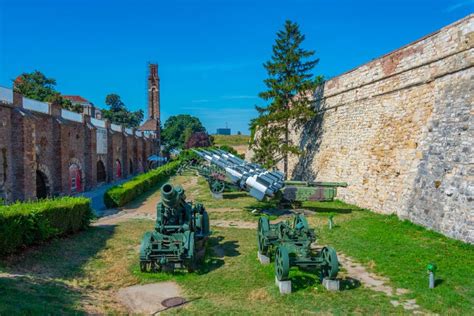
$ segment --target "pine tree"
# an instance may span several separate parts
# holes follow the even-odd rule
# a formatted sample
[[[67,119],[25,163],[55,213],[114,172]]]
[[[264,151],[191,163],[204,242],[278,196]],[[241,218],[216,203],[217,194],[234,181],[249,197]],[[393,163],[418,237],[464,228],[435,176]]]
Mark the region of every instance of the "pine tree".
[[[282,160],[285,174],[288,175],[288,154],[300,154],[299,148],[289,139],[290,133],[290,128],[299,128],[315,115],[312,105],[312,93],[323,80],[320,76],[314,77],[312,70],[320,60],[311,58],[316,52],[309,50],[304,50],[300,46],[306,37],[301,33],[298,24],[286,20],[284,29],[278,32],[276,41],[273,47],[273,55],[270,61],[263,64],[268,74],[268,78],[264,80],[267,90],[259,94],[260,98],[268,102],[266,106],[256,106],[259,116],[251,121],[251,129],[254,136],[252,146],[255,155],[254,160],[268,167],[273,167]]]

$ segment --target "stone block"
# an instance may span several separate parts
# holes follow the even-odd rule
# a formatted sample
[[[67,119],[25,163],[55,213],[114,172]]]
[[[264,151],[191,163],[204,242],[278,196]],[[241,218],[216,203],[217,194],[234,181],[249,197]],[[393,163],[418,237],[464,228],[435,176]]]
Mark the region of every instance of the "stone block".
[[[223,198],[223,194],[221,193],[212,193],[212,197],[217,200],[222,200]]]
[[[280,294],[291,294],[292,290],[291,284],[291,280],[280,281],[275,275],[275,283],[278,288],[279,288]]]
[[[258,251],[258,259],[262,265],[265,265],[270,264],[270,259],[269,257],[264,255],[259,252],[261,251]]]
[[[325,278],[324,280],[323,278],[323,285],[327,290],[332,291],[339,291],[340,289],[340,281],[338,280],[333,280]]]

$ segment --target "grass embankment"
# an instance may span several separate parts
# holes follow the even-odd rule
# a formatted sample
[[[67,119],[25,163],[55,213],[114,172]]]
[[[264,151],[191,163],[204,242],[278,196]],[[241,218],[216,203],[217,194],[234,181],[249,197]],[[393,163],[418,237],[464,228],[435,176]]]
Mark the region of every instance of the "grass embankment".
[[[217,146],[229,146],[233,148],[237,151],[238,154],[245,154],[248,148],[249,142],[250,137],[247,135],[213,135],[214,139],[214,145]]]
[[[214,139],[214,143],[216,146],[220,146],[224,145],[231,146],[248,145],[250,137],[247,135],[212,135]]]
[[[292,270],[294,294],[281,297],[274,283],[273,266],[261,266],[256,259],[256,244],[255,231],[247,229],[211,227],[213,234],[209,244],[205,263],[199,272],[194,274],[144,274],[138,271],[138,246],[144,232],[153,228],[153,220],[128,220],[112,226],[93,227],[67,239],[60,239],[27,252],[22,256],[0,261],[0,272],[27,274],[26,277],[0,278],[0,314],[14,311],[26,313],[69,313],[84,312],[97,313],[126,312],[114,297],[119,288],[135,284],[155,282],[161,280],[174,280],[181,285],[187,297],[193,301],[180,308],[167,311],[168,313],[205,314],[295,314],[315,312],[326,314],[375,314],[410,313],[400,306],[394,307],[390,302],[400,296],[389,297],[382,293],[359,287],[339,292],[329,292],[323,289],[313,274]],[[320,244],[331,244],[337,251],[353,258],[378,275],[389,278],[388,284],[395,289],[402,288],[410,290],[402,298],[415,298],[422,310],[444,314],[473,315],[473,274],[474,250],[472,245],[463,244],[391,216],[379,215],[336,201],[328,203],[305,203],[304,208],[316,211],[309,218],[311,225],[317,229]],[[205,202],[211,220],[222,219],[257,221],[258,217],[249,212],[255,208],[272,208],[271,204],[260,203],[237,192],[226,193],[223,200],[212,200],[205,181],[188,175],[172,178],[174,183],[187,185],[186,194],[190,200]],[[438,287],[429,291],[425,266],[432,260],[439,266]],[[328,214],[336,214],[334,220],[337,226],[331,232],[327,228]]]

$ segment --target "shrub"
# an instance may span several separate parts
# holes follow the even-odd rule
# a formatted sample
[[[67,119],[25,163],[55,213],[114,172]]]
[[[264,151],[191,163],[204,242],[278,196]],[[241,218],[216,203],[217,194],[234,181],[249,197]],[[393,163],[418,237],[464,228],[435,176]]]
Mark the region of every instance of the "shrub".
[[[166,178],[177,169],[180,163],[180,160],[176,160],[158,168],[137,176],[123,184],[112,187],[105,192],[104,197],[104,203],[109,208],[122,206],[131,201],[140,195],[147,191]]]
[[[35,202],[19,202],[10,205],[0,206],[0,254],[5,254],[10,253],[21,247],[41,242],[57,236],[69,234],[88,227],[90,221],[93,216],[89,199],[81,197],[64,197],[55,199],[47,199]]]

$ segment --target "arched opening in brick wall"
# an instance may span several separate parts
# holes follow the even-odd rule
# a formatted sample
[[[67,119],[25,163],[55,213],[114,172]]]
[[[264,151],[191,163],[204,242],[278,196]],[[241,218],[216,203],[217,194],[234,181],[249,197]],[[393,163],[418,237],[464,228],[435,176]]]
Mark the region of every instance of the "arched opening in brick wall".
[[[42,199],[47,198],[50,193],[50,188],[48,179],[45,173],[39,170],[36,170],[36,196],[38,199]]]
[[[69,179],[70,189],[71,193],[80,192],[84,191],[83,190],[82,175],[81,169],[79,165],[75,163],[71,163],[69,167]]]
[[[116,178],[121,178],[122,176],[122,168],[121,163],[119,159],[117,159],[115,163],[115,174]]]
[[[134,172],[134,168],[132,159],[130,159],[129,162],[129,174],[133,174]]]
[[[100,160],[98,160],[97,163],[97,183],[107,182],[106,181],[106,171],[104,163]]]

